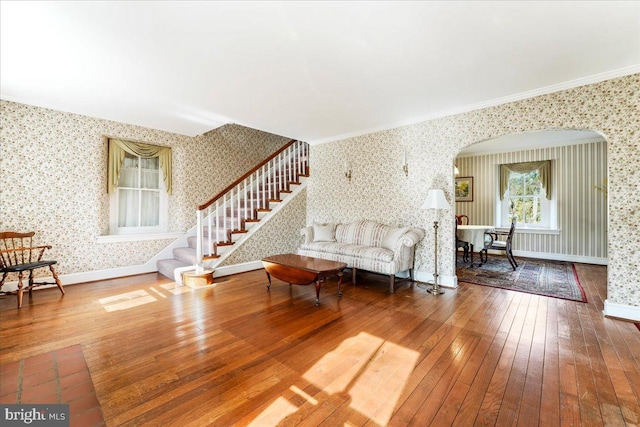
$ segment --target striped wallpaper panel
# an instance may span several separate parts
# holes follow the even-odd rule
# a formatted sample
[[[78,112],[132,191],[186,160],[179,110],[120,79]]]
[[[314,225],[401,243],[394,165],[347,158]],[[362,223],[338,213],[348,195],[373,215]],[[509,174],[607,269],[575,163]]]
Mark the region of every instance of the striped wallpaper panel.
[[[498,172],[499,164],[552,159],[552,181],[557,202],[557,208],[559,235],[517,233],[514,239],[514,250],[532,253],[559,255],[567,255],[573,258],[595,258],[603,260],[607,258],[607,204],[606,195],[594,188],[595,185],[602,185],[607,177],[607,142],[603,141],[583,144],[534,149],[521,151],[457,157],[456,163],[460,172],[459,177],[472,176],[474,180],[474,202],[456,202],[456,213],[468,215],[472,224],[495,224],[496,209],[495,202],[498,191]]]

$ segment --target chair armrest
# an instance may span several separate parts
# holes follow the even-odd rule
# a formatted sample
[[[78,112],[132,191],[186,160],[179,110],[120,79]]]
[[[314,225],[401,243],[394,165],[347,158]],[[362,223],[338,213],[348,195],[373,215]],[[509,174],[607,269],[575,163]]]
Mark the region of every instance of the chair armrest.
[[[49,245],[43,245],[39,246],[36,246],[29,249],[36,251],[35,250],[39,251],[38,259],[36,260],[40,261],[44,254],[45,250],[50,249],[53,247]]]
[[[489,241],[485,239],[484,244],[484,249],[490,248],[493,245],[494,241],[498,240],[497,234],[494,232],[488,232],[488,231],[484,233],[484,235],[489,237]]]
[[[312,226],[308,226],[300,230],[300,234],[305,237],[304,238],[304,244],[308,244],[313,242],[313,228]]]

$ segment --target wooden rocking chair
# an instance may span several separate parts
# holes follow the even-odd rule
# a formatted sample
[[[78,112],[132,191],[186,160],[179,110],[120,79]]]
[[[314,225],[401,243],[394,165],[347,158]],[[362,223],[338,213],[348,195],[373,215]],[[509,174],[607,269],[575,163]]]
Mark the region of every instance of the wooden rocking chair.
[[[37,246],[33,246],[32,238],[35,233],[0,232],[0,272],[2,272],[2,278],[0,281],[0,294],[17,294],[18,308],[22,306],[23,295],[24,291],[29,291],[30,297],[33,288],[44,285],[56,284],[64,296],[65,292],[54,268],[55,260],[41,260],[46,249],[51,249],[50,245]],[[44,267],[48,267],[53,275],[54,282],[34,282],[33,270]],[[9,273],[18,273],[18,289],[15,291],[1,291],[6,278]],[[23,282],[23,275],[25,271],[29,271],[29,282],[28,286],[24,287]]]

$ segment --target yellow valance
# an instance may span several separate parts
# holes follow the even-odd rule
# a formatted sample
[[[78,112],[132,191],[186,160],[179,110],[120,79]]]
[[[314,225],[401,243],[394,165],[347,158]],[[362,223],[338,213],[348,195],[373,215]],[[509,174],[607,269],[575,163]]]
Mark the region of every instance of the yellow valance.
[[[551,160],[546,160],[544,161],[524,162],[500,165],[500,189],[500,200],[504,200],[504,195],[508,187],[509,176],[511,172],[522,173],[522,174],[538,170],[541,183],[546,192],[546,197],[549,201],[551,198]]]
[[[112,193],[117,186],[120,175],[120,170],[124,161],[125,153],[127,153],[138,156],[142,158],[159,158],[159,165],[163,173],[163,179],[165,183],[168,195],[172,193],[172,175],[171,148],[142,143],[133,142],[115,139],[109,139],[108,168],[108,193]]]

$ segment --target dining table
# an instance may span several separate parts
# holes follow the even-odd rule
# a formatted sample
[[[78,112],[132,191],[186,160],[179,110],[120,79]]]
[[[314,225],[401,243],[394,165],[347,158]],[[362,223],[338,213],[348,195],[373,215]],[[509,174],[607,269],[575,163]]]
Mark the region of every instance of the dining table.
[[[495,227],[491,225],[457,225],[457,236],[458,240],[469,242],[470,248],[470,264],[473,268],[473,256],[475,248],[477,249],[480,260],[478,266],[482,265],[482,258],[479,253],[484,249],[485,243],[485,232],[495,232]]]

